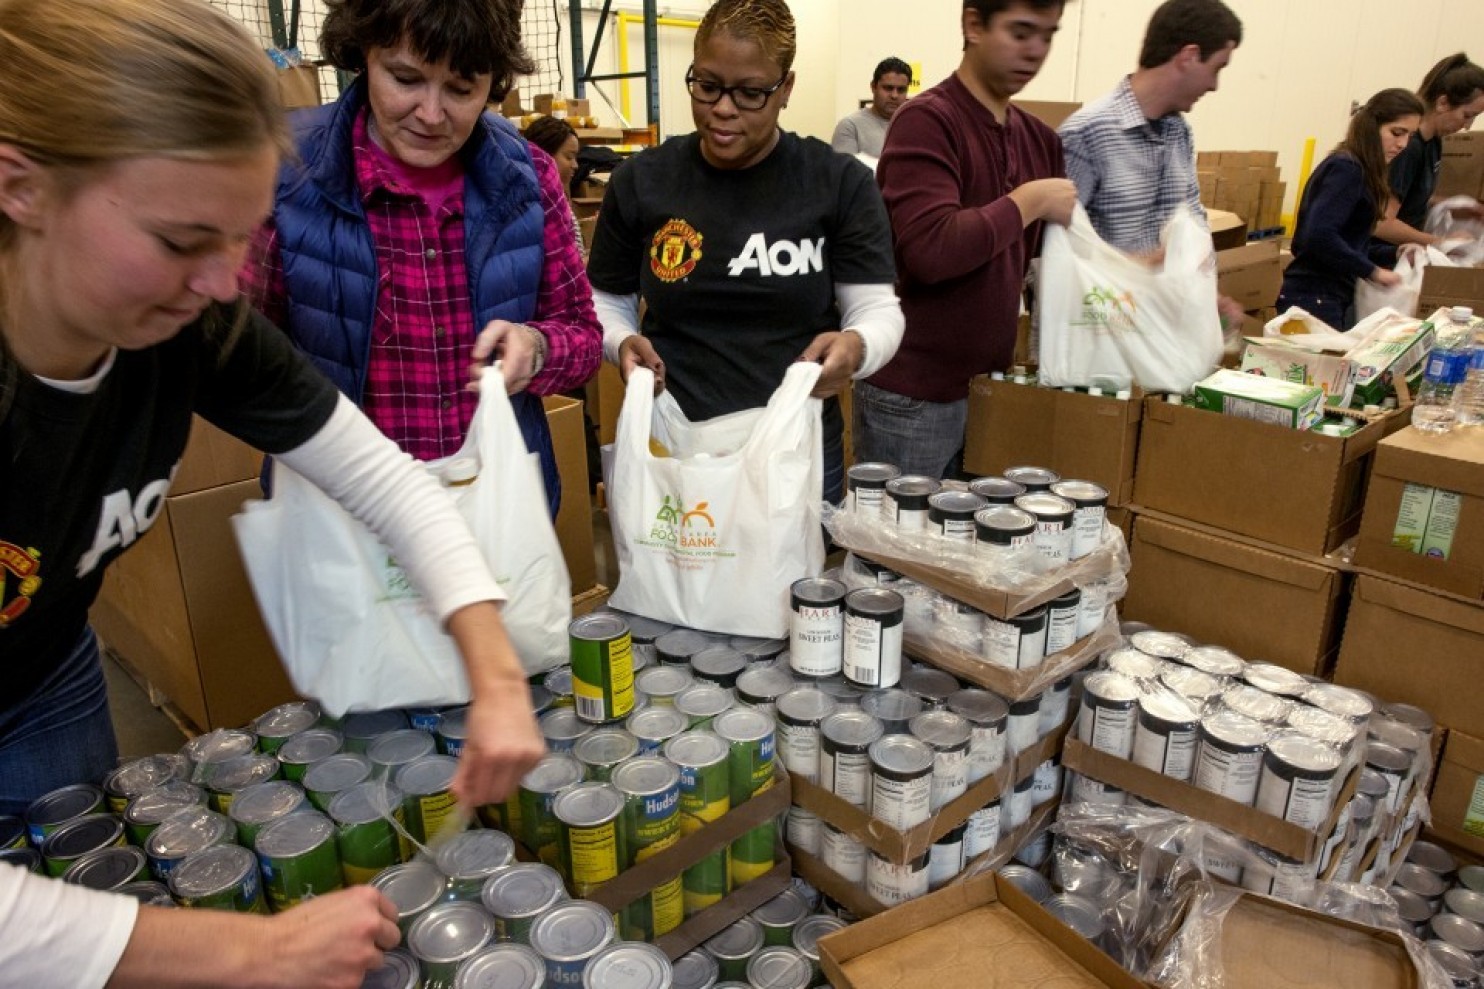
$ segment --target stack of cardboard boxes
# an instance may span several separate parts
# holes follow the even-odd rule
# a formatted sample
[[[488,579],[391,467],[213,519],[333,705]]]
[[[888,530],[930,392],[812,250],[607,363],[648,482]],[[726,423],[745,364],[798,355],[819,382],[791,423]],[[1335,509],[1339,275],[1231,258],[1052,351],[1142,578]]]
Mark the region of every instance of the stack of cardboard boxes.
[[[1209,151],[1197,153],[1197,171],[1202,203],[1209,208],[1233,212],[1247,221],[1250,232],[1270,231],[1282,226],[1282,211],[1286,194],[1286,183],[1281,180],[1276,151]]]

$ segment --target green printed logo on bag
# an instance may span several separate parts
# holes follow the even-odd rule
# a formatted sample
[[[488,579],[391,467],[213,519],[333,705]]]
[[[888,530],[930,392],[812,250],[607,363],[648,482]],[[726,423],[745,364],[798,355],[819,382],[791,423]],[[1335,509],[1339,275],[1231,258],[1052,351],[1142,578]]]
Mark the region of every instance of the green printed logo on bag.
[[[1081,317],[1074,325],[1113,330],[1137,330],[1135,319],[1137,304],[1131,292],[1125,292],[1119,295],[1105,288],[1094,288],[1083,296]]]
[[[698,556],[728,556],[733,554],[722,552],[715,520],[708,510],[709,501],[699,501],[687,510],[681,498],[665,495],[655,515],[646,544],[651,545],[658,544],[681,551],[689,551]]]

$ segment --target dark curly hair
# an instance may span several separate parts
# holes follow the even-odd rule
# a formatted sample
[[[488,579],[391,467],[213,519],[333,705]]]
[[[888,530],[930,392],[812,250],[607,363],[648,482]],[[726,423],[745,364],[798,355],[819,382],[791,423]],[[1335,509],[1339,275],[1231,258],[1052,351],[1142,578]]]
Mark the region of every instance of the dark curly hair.
[[[553,155],[570,139],[577,137],[575,129],[565,120],[549,116],[541,116],[534,120],[525,130],[523,135],[528,142]]]
[[[320,48],[329,62],[344,71],[357,72],[365,70],[368,49],[395,47],[405,39],[414,52],[429,63],[447,62],[452,70],[468,78],[487,73],[492,76],[491,101],[501,101],[514,85],[517,77],[534,73],[536,67],[521,42],[521,16],[524,0],[326,0],[328,10],[320,36]]]

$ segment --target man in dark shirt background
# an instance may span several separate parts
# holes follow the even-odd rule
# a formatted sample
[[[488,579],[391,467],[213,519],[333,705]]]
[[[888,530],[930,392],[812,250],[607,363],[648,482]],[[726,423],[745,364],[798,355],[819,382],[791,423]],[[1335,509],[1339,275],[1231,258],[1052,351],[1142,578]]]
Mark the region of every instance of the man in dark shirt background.
[[[1012,362],[1023,279],[1039,242],[1042,221],[1068,224],[1078,197],[1066,177],[1060,140],[1050,128],[1008,102],[1036,76],[1048,55],[1065,0],[964,0],[961,21],[965,50],[955,74],[904,105],[895,115],[878,169],[878,179],[892,222],[899,294],[906,319],[906,333],[895,358],[871,378],[856,383],[854,403],[855,460],[892,462],[904,472],[939,477],[955,475],[961,462],[970,378],[1007,367]]]

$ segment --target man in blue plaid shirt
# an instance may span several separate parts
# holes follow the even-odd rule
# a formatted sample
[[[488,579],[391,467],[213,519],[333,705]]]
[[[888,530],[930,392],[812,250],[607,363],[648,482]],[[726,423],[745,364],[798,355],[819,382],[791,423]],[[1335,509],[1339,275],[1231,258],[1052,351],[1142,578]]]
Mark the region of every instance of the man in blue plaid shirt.
[[[1080,109],[1065,121],[1059,131],[1065,149],[1067,173],[1101,238],[1128,253],[1154,258],[1160,257],[1160,231],[1179,205],[1186,204],[1200,217],[1206,216],[1200,204],[1192,132],[1184,116],[1202,96],[1217,89],[1217,78],[1242,38],[1242,24],[1222,0],[1168,0],[1155,11],[1147,28],[1137,70],[1108,95]]]

